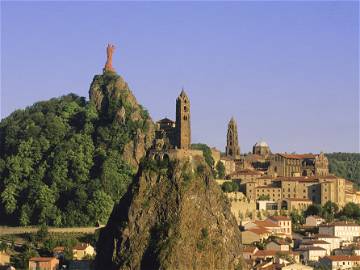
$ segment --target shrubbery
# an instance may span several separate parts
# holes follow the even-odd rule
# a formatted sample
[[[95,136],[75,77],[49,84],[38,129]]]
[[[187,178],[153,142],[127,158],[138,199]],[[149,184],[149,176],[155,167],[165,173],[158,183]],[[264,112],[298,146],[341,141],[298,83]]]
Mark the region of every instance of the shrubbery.
[[[112,119],[115,111],[122,105],[129,107],[122,96],[106,112],[98,112],[92,102],[87,102],[84,98],[71,94],[66,96],[37,103],[23,110],[16,111],[0,122],[0,223],[8,225],[28,225],[45,224],[55,226],[74,226],[95,225],[97,221],[105,222],[112,208],[113,203],[119,200],[125,192],[134,175],[134,169],[121,158],[125,145],[135,137],[138,128],[145,128],[146,118],[135,122],[128,118],[125,123],[119,123]],[[142,110],[142,116],[148,117],[147,111]]]
[[[224,182],[221,186],[221,187],[223,191],[228,193],[231,192],[235,192],[239,191],[240,187],[239,183],[234,181],[228,181]]]

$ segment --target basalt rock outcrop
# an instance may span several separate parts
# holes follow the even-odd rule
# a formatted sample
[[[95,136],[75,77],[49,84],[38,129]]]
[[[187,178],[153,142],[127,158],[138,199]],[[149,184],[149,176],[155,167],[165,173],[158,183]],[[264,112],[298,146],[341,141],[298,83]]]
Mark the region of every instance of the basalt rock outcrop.
[[[125,195],[114,208],[107,224],[101,231],[97,245],[96,269],[120,270],[131,269],[244,269],[242,260],[239,255],[240,247],[240,232],[235,220],[230,211],[229,205],[222,192],[212,177],[209,168],[201,157],[196,157],[190,160],[186,159],[170,161],[166,159],[158,161],[147,158],[142,161],[135,179]]]
[[[89,93],[90,101],[93,102],[102,119],[104,120],[104,125],[108,125],[111,123],[119,127],[124,134],[122,142],[125,142],[120,151],[124,160],[135,168],[139,165],[140,160],[145,154],[147,149],[151,146],[155,133],[155,126],[148,113],[142,106],[138,104],[128,85],[120,75],[117,75],[115,72],[107,71],[104,74],[95,76],[91,84]]]

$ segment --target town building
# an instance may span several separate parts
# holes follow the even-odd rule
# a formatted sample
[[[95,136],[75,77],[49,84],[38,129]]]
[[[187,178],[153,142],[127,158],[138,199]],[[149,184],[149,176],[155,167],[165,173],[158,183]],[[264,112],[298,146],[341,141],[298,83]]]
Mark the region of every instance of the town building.
[[[355,238],[360,236],[360,225],[355,223],[344,221],[338,221],[328,224],[321,224],[319,227],[319,234],[323,234],[330,235],[338,237],[343,241],[354,241],[354,237]]]
[[[251,260],[255,254],[259,249],[257,247],[251,246],[246,246],[245,248],[244,246],[241,250],[242,257],[246,260]]]
[[[3,251],[0,251],[0,265],[6,265],[10,264],[10,255]]]
[[[31,270],[58,270],[59,266],[59,261],[57,258],[53,257],[34,257],[29,259],[28,269]]]
[[[281,233],[285,234],[287,236],[291,237],[292,231],[292,222],[290,218],[286,216],[270,216],[267,220],[274,223],[281,228]]]
[[[10,255],[3,251],[0,251],[0,266],[9,265],[10,263]]]
[[[75,246],[72,251],[73,251],[73,259],[76,260],[82,260],[84,257],[89,256],[95,256],[95,252],[94,247],[93,248],[90,244],[84,243],[82,243]]]
[[[293,263],[295,264],[290,264],[281,268],[281,270],[313,270],[314,268],[310,266],[305,265],[298,263]]]
[[[352,269],[356,267],[360,267],[360,256],[353,255],[349,256],[339,255],[335,255],[331,256],[327,256],[321,259],[320,261],[321,265],[325,266],[327,269],[334,270],[341,270]]]
[[[309,240],[303,240],[300,245],[299,248],[305,248],[313,246],[316,247],[320,247],[326,250],[326,255],[330,255],[331,253],[331,245],[330,243],[325,241],[326,240],[311,239]]]
[[[289,251],[290,249],[290,243],[287,241],[283,239],[280,239],[276,238],[267,243],[265,247],[266,250],[272,250],[285,251]]]
[[[309,154],[289,154],[277,153],[271,158],[269,171],[276,176],[292,177],[307,176],[324,176],[328,175],[328,161],[324,154],[320,153],[319,155]]]
[[[297,249],[296,251],[300,252],[301,255],[300,256],[301,260],[306,263],[311,262],[315,262],[319,260],[321,258],[325,256],[326,256],[327,251],[324,248],[316,246],[308,246]]]
[[[269,145],[264,141],[258,141],[253,147],[253,152],[252,150],[253,155],[266,156],[270,155],[271,153],[271,151]]]
[[[264,228],[255,227],[241,232],[241,238],[242,244],[246,245],[251,244],[257,242],[261,242],[269,238],[270,235],[272,235],[272,232]]]
[[[316,227],[325,222],[325,220],[321,217],[314,215],[309,215],[311,216],[307,216],[306,219],[305,225],[307,226],[311,226]]]
[[[330,245],[330,251],[332,251],[340,247],[341,241],[342,241],[341,238],[331,235],[322,234],[319,234],[315,235],[314,239],[322,240],[328,242]]]

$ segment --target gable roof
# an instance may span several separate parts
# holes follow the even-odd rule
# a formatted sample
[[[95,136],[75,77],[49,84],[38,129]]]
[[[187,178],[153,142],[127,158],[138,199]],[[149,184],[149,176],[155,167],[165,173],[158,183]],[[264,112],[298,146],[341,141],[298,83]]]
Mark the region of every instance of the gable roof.
[[[312,154],[288,154],[278,153],[278,155],[279,155],[286,158],[291,159],[315,159],[316,155]]]
[[[90,244],[82,243],[81,243],[77,245],[72,249],[75,250],[85,250],[88,246],[89,248]]]
[[[259,227],[267,227],[272,228],[281,227],[279,226],[273,222],[272,222],[268,220],[255,220],[253,223],[257,225]]]
[[[285,216],[271,216],[267,219],[270,219],[276,221],[291,221],[291,219],[289,217]]]
[[[33,257],[29,259],[29,261],[42,262],[49,262],[53,260],[58,260],[54,257]]]
[[[156,122],[159,123],[163,124],[164,122],[164,124],[171,123],[176,123],[174,121],[170,119],[165,117],[166,118],[164,118]]]
[[[349,256],[345,255],[335,255],[331,256],[328,256],[324,257],[332,261],[360,261],[360,256],[350,255]]]
[[[254,227],[247,230],[248,231],[249,231],[259,235],[264,234],[269,234],[270,232],[270,231],[262,227]]]

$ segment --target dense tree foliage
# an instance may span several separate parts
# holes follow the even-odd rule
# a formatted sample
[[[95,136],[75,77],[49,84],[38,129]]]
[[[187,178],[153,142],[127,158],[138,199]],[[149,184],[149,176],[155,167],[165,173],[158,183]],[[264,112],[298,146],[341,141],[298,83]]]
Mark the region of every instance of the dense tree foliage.
[[[225,168],[224,164],[220,161],[218,161],[216,165],[216,169],[217,177],[221,179],[224,178],[225,178]]]
[[[260,201],[263,201],[270,200],[270,196],[267,194],[268,195],[262,194],[258,197],[259,202]]]
[[[235,181],[228,181],[224,182],[221,186],[221,187],[223,191],[228,193],[229,192],[235,192],[239,191],[240,187],[239,183]]]
[[[306,217],[309,216],[314,215],[319,216],[323,218],[328,222],[332,221],[336,218],[337,218],[342,214],[339,210],[339,206],[335,203],[330,201],[327,201],[324,205],[316,204],[309,205],[307,209],[306,209],[304,213]]]
[[[339,209],[338,205],[337,204],[330,201],[327,201],[323,206],[319,204],[315,204],[309,205],[307,209],[303,212],[306,217],[311,215],[315,215],[323,217],[326,221],[331,221],[335,219],[346,220],[354,220],[358,222],[360,222],[360,207],[359,205],[352,202],[347,203],[342,209]]]
[[[358,185],[360,184],[360,153],[332,153],[330,154],[326,154],[327,157],[329,161],[329,168],[330,172],[336,175],[353,181]]]
[[[201,150],[203,151],[203,155],[206,163],[211,167],[209,168],[213,168],[214,164],[214,159],[213,159],[210,147],[205,144],[197,143],[198,144],[193,144],[192,143],[191,148],[197,150]]]
[[[83,98],[70,93],[69,95],[37,103],[23,110],[17,110],[8,117],[2,120],[0,124],[0,223],[10,225],[20,225],[43,224],[61,226],[93,225],[98,221],[105,223],[114,203],[125,193],[135,171],[122,158],[122,154],[125,144],[131,140],[139,127],[143,124],[142,119],[136,122],[129,120],[121,124],[117,123],[111,115],[111,110],[98,112],[92,102],[88,102]],[[126,110],[131,110],[128,104],[119,99],[116,104],[111,104],[115,110],[120,106],[124,106]],[[143,116],[148,117],[145,110]]]

